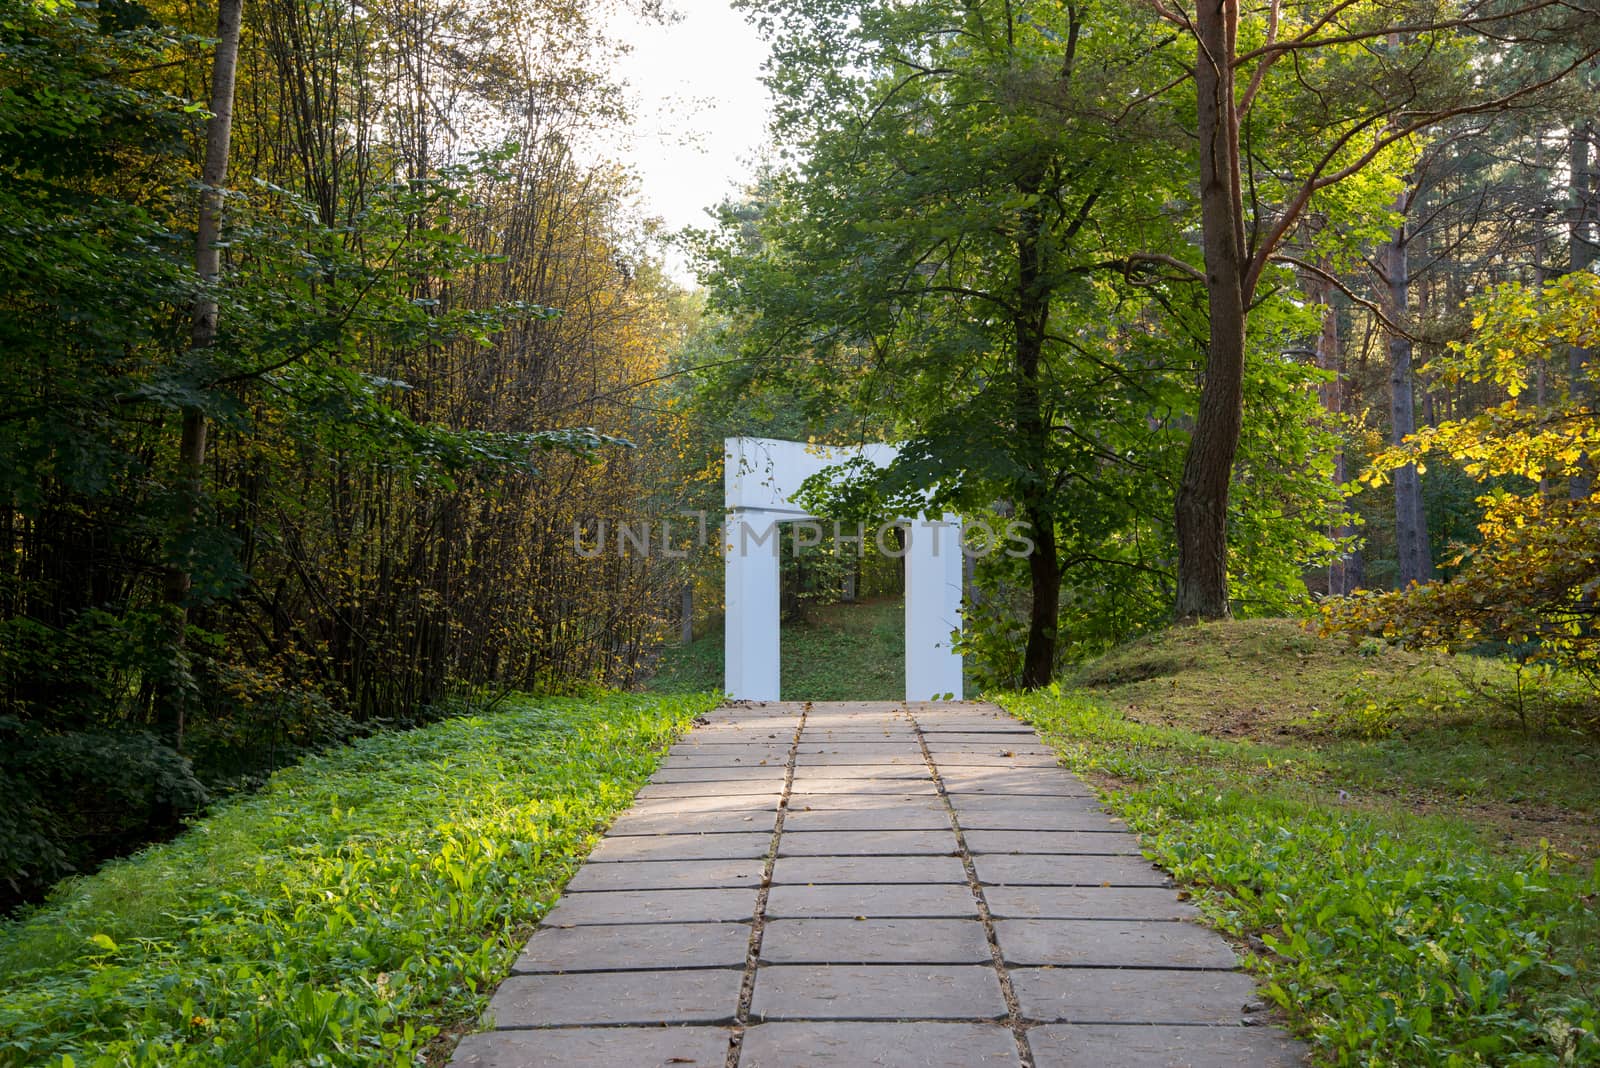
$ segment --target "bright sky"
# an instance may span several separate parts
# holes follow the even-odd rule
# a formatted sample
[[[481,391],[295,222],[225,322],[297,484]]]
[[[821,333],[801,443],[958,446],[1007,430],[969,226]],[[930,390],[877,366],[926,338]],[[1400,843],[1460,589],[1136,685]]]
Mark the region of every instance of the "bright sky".
[[[641,179],[641,206],[645,213],[661,217],[668,232],[709,221],[704,211],[746,183],[762,143],[768,115],[768,92],[758,79],[768,50],[755,31],[723,0],[667,0],[667,6],[682,16],[672,25],[650,24],[627,18],[614,25],[614,33],[633,48],[616,73],[633,89],[636,116],[631,143],[620,147],[622,159],[636,169]],[[687,285],[693,280],[681,256],[668,252],[668,272]]]

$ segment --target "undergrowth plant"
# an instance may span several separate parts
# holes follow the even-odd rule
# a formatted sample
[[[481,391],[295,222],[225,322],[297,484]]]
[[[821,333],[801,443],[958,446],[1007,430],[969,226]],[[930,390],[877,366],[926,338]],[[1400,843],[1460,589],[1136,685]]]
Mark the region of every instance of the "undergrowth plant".
[[[709,697],[615,695],[514,700],[501,712],[370,737],[276,774],[262,792],[227,803],[180,837],[62,887],[44,906],[0,930],[0,1066],[383,1065],[415,1063],[445,1029],[475,1016],[507,969],[530,926],[548,909],[594,839],[643,783],[674,736],[711,705]]]
[[[1246,964],[1265,978],[1265,993],[1315,1046],[1320,1062],[1344,1065],[1516,1066],[1600,1064],[1600,990],[1596,976],[1600,866],[1570,865],[1548,847],[1518,855],[1495,850],[1470,825],[1375,804],[1357,805],[1321,782],[1327,768],[1287,750],[1213,739],[1186,730],[1135,723],[1090,697],[1054,689],[1002,697],[1005,706],[1036,726],[1069,767],[1100,779],[1108,802],[1142,836],[1146,854],[1192,888],[1211,922],[1247,943]]]

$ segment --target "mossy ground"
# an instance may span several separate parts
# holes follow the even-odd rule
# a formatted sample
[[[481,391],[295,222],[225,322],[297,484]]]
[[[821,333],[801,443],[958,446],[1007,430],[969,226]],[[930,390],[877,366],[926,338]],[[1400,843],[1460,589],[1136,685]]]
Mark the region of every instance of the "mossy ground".
[[[1476,824],[1510,848],[1535,847],[1543,839],[1557,849],[1587,858],[1600,857],[1600,736],[1566,726],[1574,709],[1596,697],[1581,681],[1524,673],[1520,699],[1516,668],[1504,660],[1420,653],[1319,637],[1294,620],[1252,620],[1179,627],[1130,643],[1081,668],[1066,684],[1139,723],[1179,729],[1207,737],[1251,743],[1253,753],[1301,768],[1304,780],[1337,804],[1380,806],[1457,818]]]

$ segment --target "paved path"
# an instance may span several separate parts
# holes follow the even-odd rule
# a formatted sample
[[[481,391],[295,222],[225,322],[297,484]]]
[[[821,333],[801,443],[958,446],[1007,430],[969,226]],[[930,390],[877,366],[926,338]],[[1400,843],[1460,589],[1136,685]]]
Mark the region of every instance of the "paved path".
[[[1064,1066],[1241,1066],[1301,1064],[1304,1051],[1274,1027],[1245,1025],[1261,1010],[1254,986],[1221,936],[1198,925],[1163,873],[1140,858],[1137,842],[1052,755],[1029,728],[987,704],[772,703],[720,709],[679,744],[580,870],[490,1003],[487,1031],[462,1040],[454,1068],[698,1065],[730,1068]]]

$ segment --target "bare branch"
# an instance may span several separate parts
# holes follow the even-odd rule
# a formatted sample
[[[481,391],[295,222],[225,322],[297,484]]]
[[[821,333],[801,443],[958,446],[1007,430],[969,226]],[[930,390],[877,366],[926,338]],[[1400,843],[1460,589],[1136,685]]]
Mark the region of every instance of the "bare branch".
[[[1378,304],[1355,293],[1335,275],[1309,262],[1294,256],[1277,252],[1269,258],[1273,261],[1287,264],[1314,276],[1337,289],[1349,299],[1372,313],[1384,329],[1395,335],[1403,337],[1415,343],[1420,343],[1424,340],[1412,333],[1385,313]]]
[[[1388,115],[1370,115],[1339,137],[1318,162],[1255,255],[1246,276],[1246,292],[1251,291],[1259,280],[1261,272],[1288,230],[1296,222],[1315,193],[1359,173],[1387,148],[1429,127],[1454,118],[1508,109],[1519,100],[1549,87],[1600,55],[1600,47],[1590,49],[1548,77],[1487,101],[1417,114],[1409,121],[1393,126],[1389,132],[1375,138],[1370,147],[1349,164],[1335,171],[1322,173],[1338,153],[1358,134],[1368,129],[1379,120],[1407,114],[1400,108]]]

